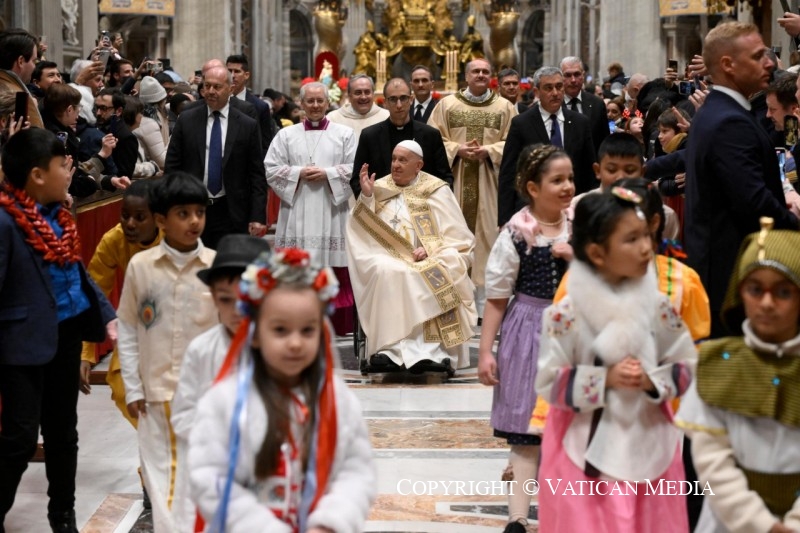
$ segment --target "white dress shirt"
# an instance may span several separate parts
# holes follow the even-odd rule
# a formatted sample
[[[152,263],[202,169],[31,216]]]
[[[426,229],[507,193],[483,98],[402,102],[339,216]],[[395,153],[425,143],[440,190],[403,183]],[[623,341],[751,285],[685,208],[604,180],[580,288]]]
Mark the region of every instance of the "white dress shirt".
[[[565,147],[564,125],[565,121],[561,106],[559,107],[556,113],[550,113],[543,108],[540,104],[539,108],[541,116],[548,134],[548,136],[551,136],[551,125],[552,123],[550,118],[552,114],[555,114],[557,117],[558,126],[561,134],[562,143]]]

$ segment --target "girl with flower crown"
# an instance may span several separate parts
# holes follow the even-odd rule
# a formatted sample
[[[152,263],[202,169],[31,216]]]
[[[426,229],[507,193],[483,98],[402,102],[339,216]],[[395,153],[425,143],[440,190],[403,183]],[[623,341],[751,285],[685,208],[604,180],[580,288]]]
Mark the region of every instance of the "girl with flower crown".
[[[243,319],[215,385],[199,402],[196,422],[189,439],[189,459],[192,497],[209,526],[208,531],[247,532],[260,531],[295,533],[361,533],[376,492],[376,479],[370,443],[358,399],[334,373],[333,333],[324,312],[338,292],[338,282],[330,268],[319,269],[311,265],[308,253],[297,248],[262,254],[241,276],[240,303]]]

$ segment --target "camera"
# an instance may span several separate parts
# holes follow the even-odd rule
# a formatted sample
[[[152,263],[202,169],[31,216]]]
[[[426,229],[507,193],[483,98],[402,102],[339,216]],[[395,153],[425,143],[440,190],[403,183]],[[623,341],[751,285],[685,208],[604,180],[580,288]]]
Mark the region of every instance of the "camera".
[[[695,92],[696,88],[695,84],[690,81],[680,81],[678,89],[680,95],[689,96]]]
[[[100,45],[104,47],[111,47],[111,41],[110,32],[106,31],[102,31],[100,35]]]

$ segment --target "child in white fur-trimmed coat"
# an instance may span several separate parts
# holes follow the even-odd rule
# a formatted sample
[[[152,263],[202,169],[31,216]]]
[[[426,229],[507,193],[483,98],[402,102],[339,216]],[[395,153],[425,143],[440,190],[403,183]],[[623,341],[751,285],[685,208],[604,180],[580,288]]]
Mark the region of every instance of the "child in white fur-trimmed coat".
[[[270,254],[264,254],[243,273],[239,296],[245,318],[234,339],[220,375],[228,374],[201,399],[189,441],[189,462],[192,496],[211,531],[290,533],[361,533],[376,492],[376,476],[368,434],[359,403],[353,392],[333,372],[334,359],[331,328],[323,315],[339,288],[332,270],[311,267],[308,253],[298,249],[286,249]]]
[[[669,401],[687,390],[697,355],[690,334],[666,296],[659,293],[652,263],[652,242],[638,193],[617,186],[605,193],[587,196],[578,203],[573,224],[573,248],[576,260],[569,265],[568,296],[545,312],[536,389],[551,405],[546,422],[539,479],[540,527],[541,532],[580,531],[641,531],[688,532],[684,495],[647,494],[648,482],[655,486],[685,479],[681,457],[681,433],[672,423]],[[584,497],[576,497],[575,488],[597,486],[597,491],[584,490]]]

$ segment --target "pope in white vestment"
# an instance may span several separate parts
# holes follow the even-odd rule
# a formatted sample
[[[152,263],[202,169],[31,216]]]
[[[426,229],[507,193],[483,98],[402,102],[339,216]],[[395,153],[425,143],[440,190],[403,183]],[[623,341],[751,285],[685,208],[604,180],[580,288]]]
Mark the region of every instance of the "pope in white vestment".
[[[377,180],[369,174],[367,165],[359,169],[362,192],[347,224],[347,249],[354,294],[360,320],[367,337],[367,355],[389,358],[394,365],[423,370],[439,365],[461,368],[470,365],[466,342],[473,336],[472,326],[477,319],[473,296],[474,287],[469,275],[476,240],[468,228],[454,195],[445,182],[420,170],[423,164],[421,147],[415,141],[403,141],[395,147],[392,158],[392,174]]]

